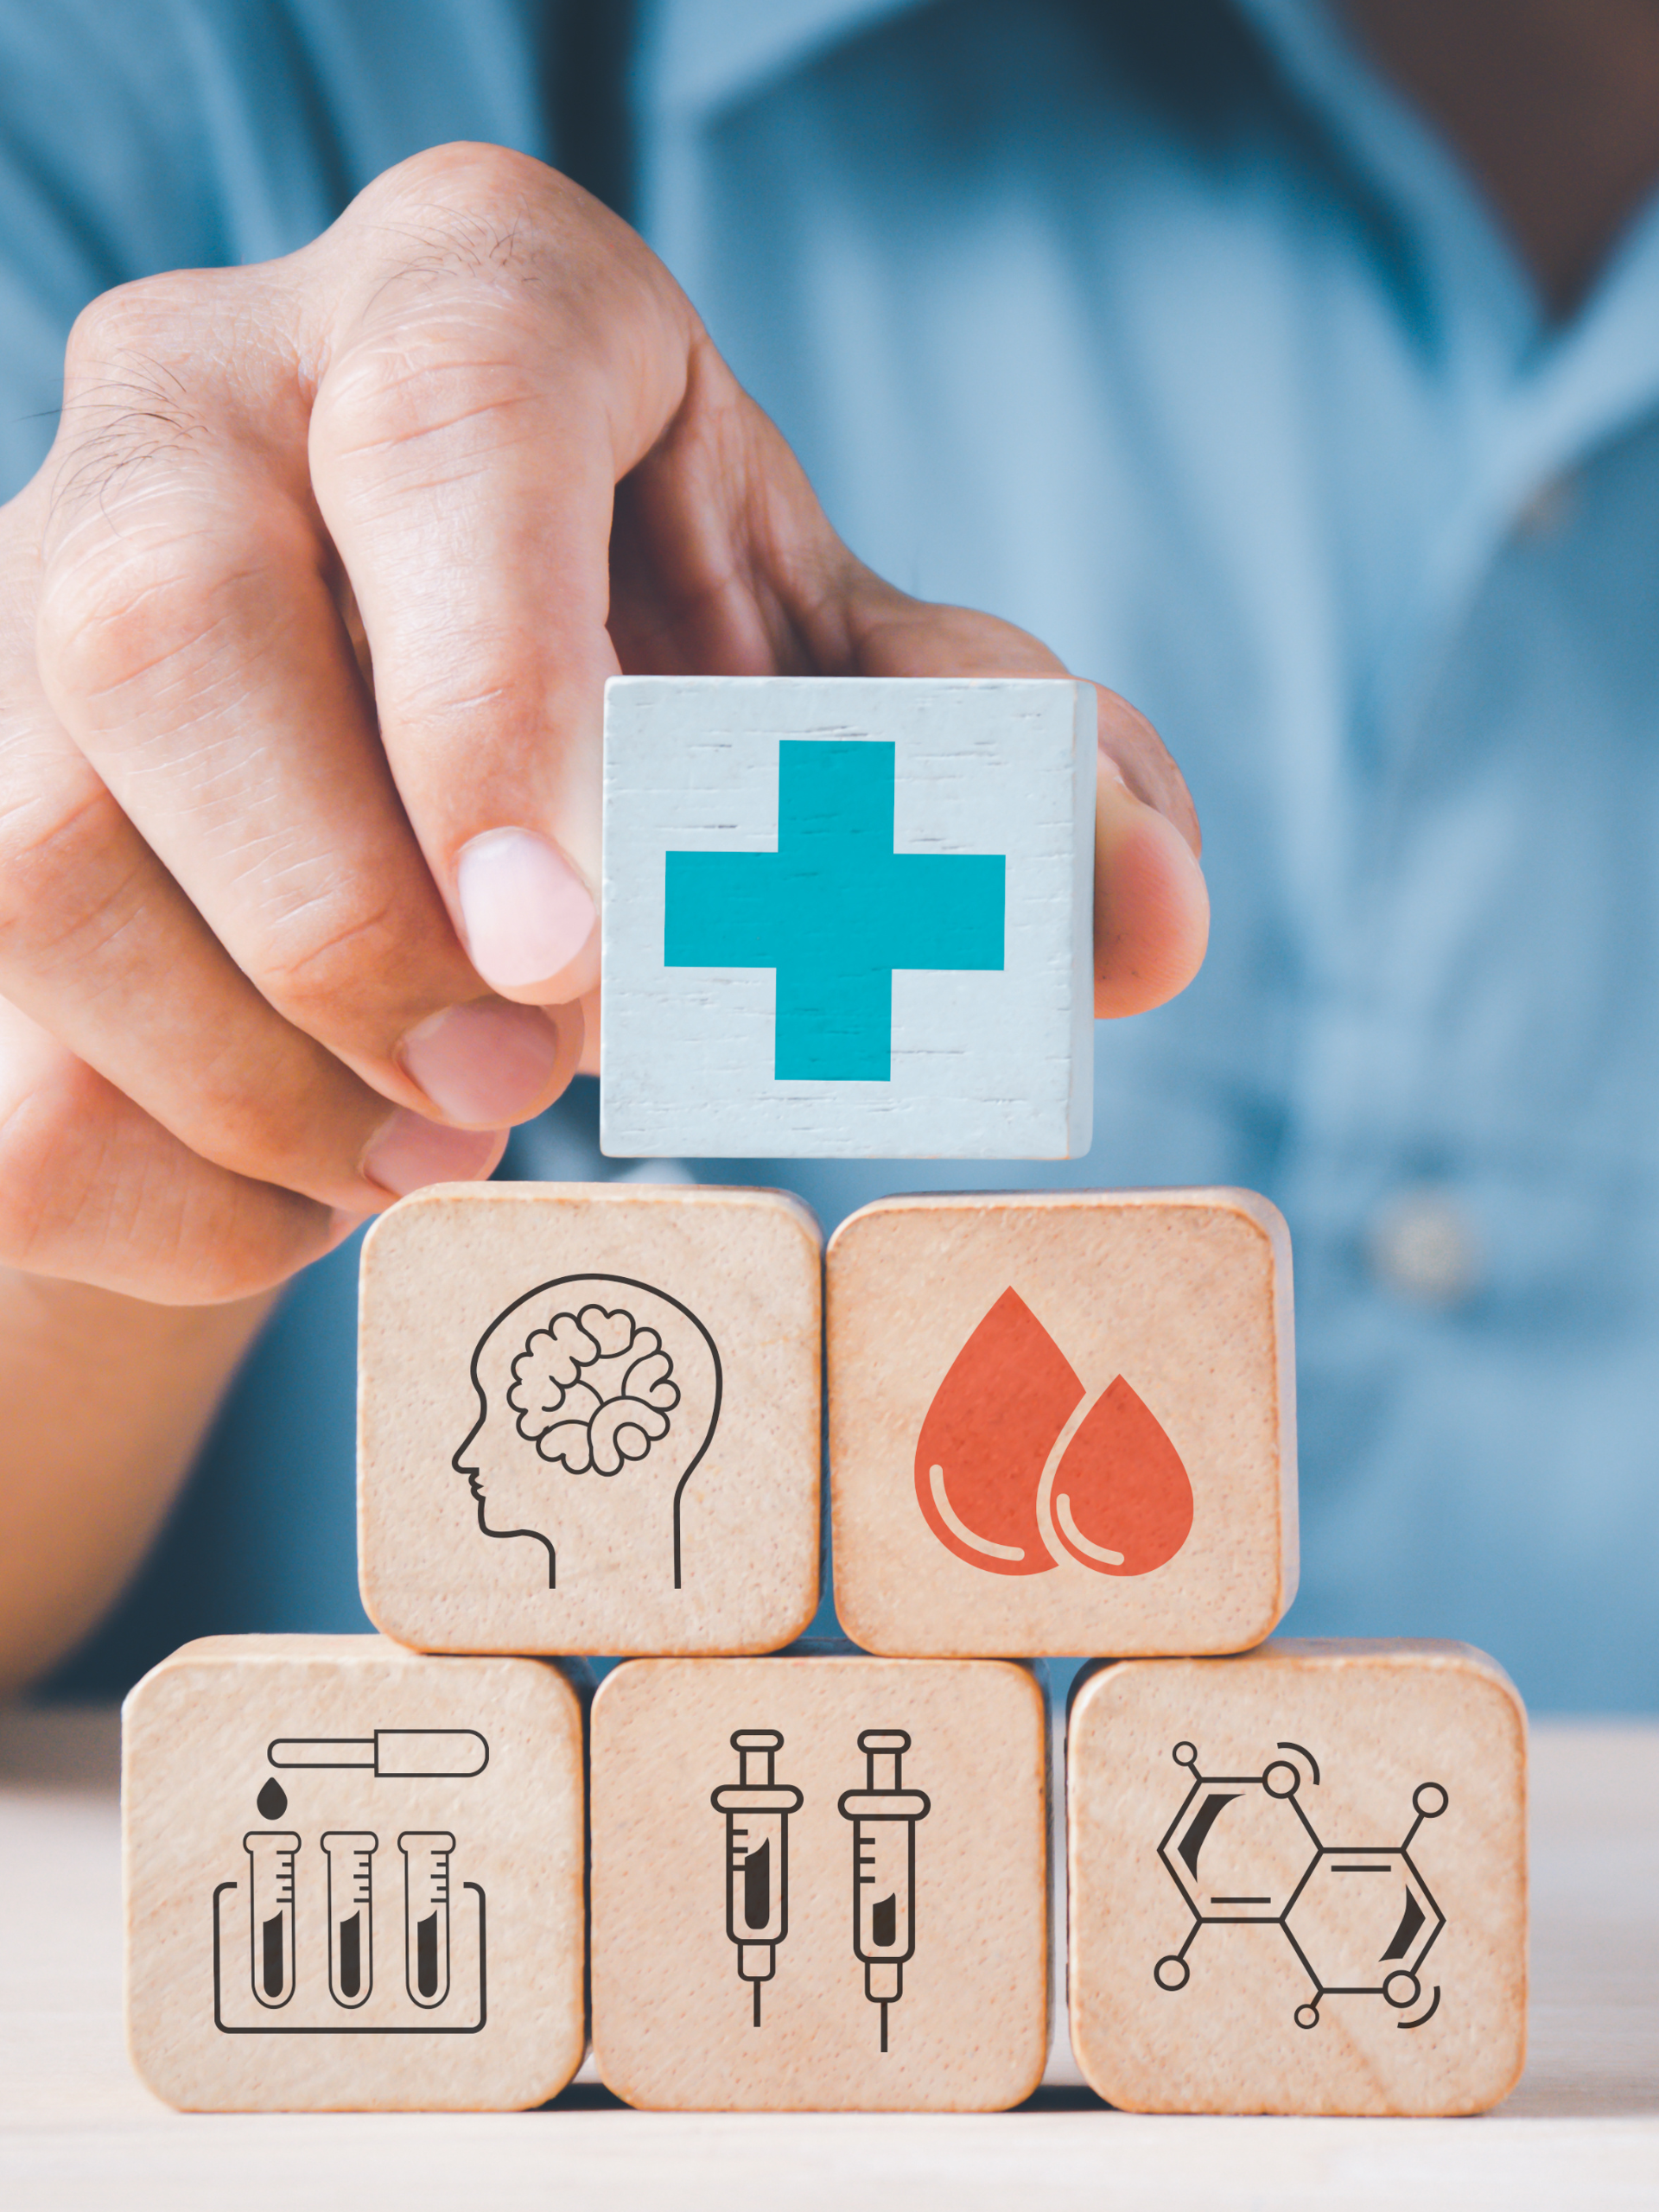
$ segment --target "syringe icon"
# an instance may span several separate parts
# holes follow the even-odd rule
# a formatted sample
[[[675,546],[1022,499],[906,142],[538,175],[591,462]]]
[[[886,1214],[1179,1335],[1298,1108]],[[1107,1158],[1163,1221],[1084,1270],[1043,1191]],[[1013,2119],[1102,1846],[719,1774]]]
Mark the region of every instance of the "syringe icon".
[[[866,1789],[845,1792],[839,1800],[840,1814],[854,1822],[854,1931],[855,1955],[864,1963],[867,1999],[880,2006],[880,2050],[887,2051],[887,2010],[903,1994],[903,1967],[914,1950],[914,1827],[931,1808],[926,1794],[902,1788],[901,1759],[912,1740],[904,1731],[864,1731],[856,1740],[868,1758]]]
[[[786,1938],[788,1929],[787,1820],[804,1802],[800,1789],[774,1781],[774,1759],[785,1739],[780,1732],[769,1730],[740,1730],[729,1738],[740,1755],[740,1782],[718,1787],[710,1796],[714,1808],[725,1815],[727,1834],[727,1934],[738,1948],[740,1977],[753,1984],[753,2018],[757,2028],[761,2023],[761,1985],[776,1974],[776,1946]]]

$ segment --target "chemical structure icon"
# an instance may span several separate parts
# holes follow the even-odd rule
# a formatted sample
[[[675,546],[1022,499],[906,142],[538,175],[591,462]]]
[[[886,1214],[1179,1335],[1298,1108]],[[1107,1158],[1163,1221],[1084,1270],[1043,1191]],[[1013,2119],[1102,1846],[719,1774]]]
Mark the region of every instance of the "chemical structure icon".
[[[1172,1756],[1191,1775],[1191,1786],[1158,1851],[1192,1914],[1193,1924],[1179,1949],[1156,1961],[1154,1980],[1166,1992],[1183,1990],[1192,1974],[1187,1956],[1199,1929],[1208,1923],[1279,1925],[1313,1986],[1313,1997],[1294,2010],[1295,2025],[1308,2031],[1319,2025],[1322,2000],[1330,1996],[1378,1996],[1402,2015],[1397,2028],[1421,2027],[1440,2006],[1439,1985],[1421,2012],[1423,1962],[1446,1923],[1410,1854],[1421,1824],[1446,1812],[1449,1795],[1439,1782],[1421,1782],[1412,1794],[1414,1818],[1401,1844],[1341,1847],[1323,1844],[1300,1800],[1305,1783],[1321,1783],[1314,1755],[1298,1744],[1280,1741],[1274,1748],[1296,1758],[1276,1758],[1255,1776],[1206,1776],[1198,1771],[1197,1747],[1180,1741]]]

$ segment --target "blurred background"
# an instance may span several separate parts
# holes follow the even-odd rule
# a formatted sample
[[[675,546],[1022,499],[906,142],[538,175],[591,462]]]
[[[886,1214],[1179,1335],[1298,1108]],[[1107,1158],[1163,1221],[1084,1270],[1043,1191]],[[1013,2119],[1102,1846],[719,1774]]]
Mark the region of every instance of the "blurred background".
[[[1184,768],[1204,826],[1214,925],[1205,971],[1170,1007],[1096,1030],[1096,1141],[1068,1166],[691,1161],[647,1171],[788,1185],[833,1224],[871,1196],[914,1187],[1244,1184],[1287,1214],[1296,1255],[1304,1578],[1291,1633],[1464,1637],[1496,1654],[1537,1708],[1648,1711],[1659,1705],[1659,10],[1648,0],[0,0],[0,490],[21,486],[51,440],[67,326],[99,290],[157,269],[258,260],[297,248],[391,162],[456,137],[504,142],[566,168],[638,225],[682,281],[735,371],[779,423],[852,548],[905,590],[1006,615],[1145,711]],[[159,1545],[117,1611],[54,1679],[57,1694],[113,1693],[188,1636],[226,1630],[359,1629],[353,1518],[354,1243],[302,1277],[244,1369]],[[503,1173],[602,1177],[593,1084],[517,1137]]]

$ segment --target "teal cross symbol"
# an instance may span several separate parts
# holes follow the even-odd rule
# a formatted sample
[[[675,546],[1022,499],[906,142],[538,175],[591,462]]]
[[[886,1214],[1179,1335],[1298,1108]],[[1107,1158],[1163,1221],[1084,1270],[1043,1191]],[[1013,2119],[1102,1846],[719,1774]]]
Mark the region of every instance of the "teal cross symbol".
[[[776,970],[774,1075],[779,1080],[890,1081],[893,971],[899,969],[1001,969],[1004,965],[1005,856],[895,854],[893,850],[895,747],[887,741],[780,740],[778,850],[765,854],[670,850],[666,855],[664,965],[669,966],[771,968]]]

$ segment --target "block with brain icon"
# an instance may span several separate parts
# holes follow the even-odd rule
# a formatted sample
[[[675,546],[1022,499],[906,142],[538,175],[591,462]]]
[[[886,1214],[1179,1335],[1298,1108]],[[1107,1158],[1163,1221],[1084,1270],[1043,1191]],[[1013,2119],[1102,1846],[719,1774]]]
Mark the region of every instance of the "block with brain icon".
[[[363,1248],[359,1343],[359,1577],[365,1607],[384,1632],[424,1651],[539,1654],[770,1651],[800,1634],[817,1605],[820,1455],[820,1235],[806,1208],[778,1192],[678,1186],[497,1184],[440,1186],[399,1203],[374,1226]]]
[[[1241,1651],[1268,1636],[1294,1595],[1296,1513],[1290,1253],[1283,1220],[1267,1200],[1234,1190],[934,1194],[878,1201],[841,1224],[827,1256],[827,1344],[832,1522],[837,1614],[864,1649],[893,1656],[1180,1655]]]

